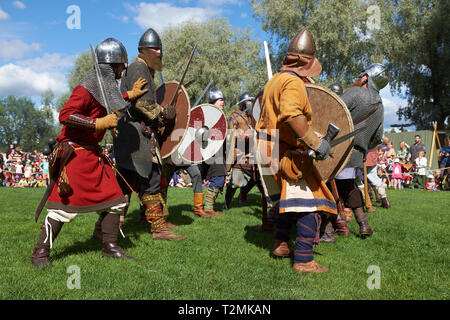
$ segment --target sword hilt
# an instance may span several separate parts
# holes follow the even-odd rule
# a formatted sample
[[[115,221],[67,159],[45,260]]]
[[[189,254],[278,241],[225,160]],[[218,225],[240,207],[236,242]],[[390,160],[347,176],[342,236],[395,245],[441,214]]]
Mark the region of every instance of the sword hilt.
[[[328,127],[326,135],[322,138],[325,139],[329,143],[337,136],[340,130],[341,129],[332,123],[330,123]],[[308,152],[308,156],[314,159],[316,158],[316,153],[314,150],[310,149]]]

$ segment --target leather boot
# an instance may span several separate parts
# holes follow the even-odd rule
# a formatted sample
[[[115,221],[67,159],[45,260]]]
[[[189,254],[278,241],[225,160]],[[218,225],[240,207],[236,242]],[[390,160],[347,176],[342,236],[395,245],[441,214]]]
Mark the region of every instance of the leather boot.
[[[51,239],[51,244],[55,240],[61,229],[64,223],[52,219],[47,217],[41,227],[41,231],[38,240],[37,245],[34,247],[32,255],[30,256],[31,262],[35,267],[48,266],[52,267],[49,257],[50,257],[50,237]]]
[[[333,215],[332,218],[332,223],[334,227],[335,231],[335,233],[341,236],[348,237],[349,237],[349,229],[345,220],[341,218],[342,217],[338,214],[339,215]]]
[[[368,219],[366,214],[363,209],[364,208],[358,208],[354,209],[355,218],[360,227],[360,234],[361,238],[364,238],[373,234],[373,231],[368,222]]]
[[[334,234],[335,232],[331,221],[328,218],[328,222],[326,219],[325,222],[325,227],[323,231],[323,233],[320,239],[320,242],[331,243],[336,243],[336,240]],[[322,225],[321,228],[322,230]]]
[[[329,271],[329,269],[319,264],[314,260],[311,261],[306,263],[294,263],[293,268],[294,271],[298,273],[304,274],[311,273],[325,273]]]
[[[275,256],[283,258],[287,258],[290,256],[291,252],[289,245],[287,242],[279,240],[276,240],[273,250],[273,252],[272,252]]]
[[[92,237],[95,239],[100,240],[101,242],[102,238],[102,226],[101,228],[102,221],[104,217],[106,214],[106,212],[103,212],[99,214],[99,217],[95,225]]]
[[[227,186],[225,196],[225,202],[223,208],[223,210],[229,210],[232,200],[237,189],[232,187],[233,186]]]
[[[213,216],[221,216],[221,213],[214,211],[214,204],[219,191],[219,189],[214,189],[208,188],[207,192],[204,207],[203,209],[208,215]]]
[[[127,255],[117,243],[118,232],[119,232],[120,215],[111,213],[103,212],[104,215],[101,223],[102,239],[103,244],[102,255],[107,257],[116,258],[129,259],[133,259],[133,257]]]
[[[248,192],[247,192],[241,188],[241,190],[238,197],[240,205],[241,204],[246,204],[248,203],[247,198],[247,196]]]
[[[181,240],[185,239],[185,236],[183,235],[174,234],[167,226],[167,224],[157,228],[152,228],[152,238],[158,240]]]
[[[383,197],[382,199],[381,197],[381,206],[384,208],[389,209],[391,207],[387,197]]]
[[[205,218],[210,218],[211,216],[204,211],[203,208],[203,202],[204,194],[202,193],[194,193],[194,215]]]

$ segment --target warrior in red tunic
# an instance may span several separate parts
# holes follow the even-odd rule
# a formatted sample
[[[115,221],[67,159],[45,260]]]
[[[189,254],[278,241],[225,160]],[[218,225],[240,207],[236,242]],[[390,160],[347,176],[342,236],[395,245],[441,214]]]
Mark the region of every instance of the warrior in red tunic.
[[[30,260],[34,266],[51,265],[49,258],[52,244],[64,224],[71,221],[77,214],[95,211],[100,214],[103,247],[102,252],[103,256],[131,259],[117,244],[120,214],[126,205],[126,201],[111,166],[98,143],[102,140],[107,129],[116,128],[118,120],[115,113],[107,114],[101,90],[94,70],[91,74],[82,79],[59,114],[59,120],[63,125],[61,133],[56,139],[58,143],[52,154],[50,164],[54,160],[50,173],[53,177],[54,183],[49,186],[49,194],[47,208],[48,213],[42,226],[38,241]],[[139,85],[123,95],[121,94],[116,80],[120,78],[127,65],[127,51],[120,41],[112,38],[108,38],[99,43],[96,49],[101,77],[103,78],[105,94],[113,109],[120,111],[126,109],[128,104],[124,99],[134,98],[140,89]]]

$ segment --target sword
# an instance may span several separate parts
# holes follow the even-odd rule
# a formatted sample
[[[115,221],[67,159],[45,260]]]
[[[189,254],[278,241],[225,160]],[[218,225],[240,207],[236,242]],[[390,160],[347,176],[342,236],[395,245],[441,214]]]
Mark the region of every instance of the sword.
[[[111,108],[106,96],[105,91],[104,85],[99,66],[96,54],[92,44],[90,44],[90,47],[92,56],[94,63],[94,68],[95,70],[98,83],[102,96],[107,112],[107,114],[111,114],[112,113]],[[113,137],[117,137],[118,133],[117,129],[113,128],[112,133]]]
[[[174,106],[178,97],[178,93],[180,89],[190,65],[194,54],[197,46],[197,44],[195,44],[192,51],[189,59],[184,71],[181,79],[176,90],[171,102],[170,105]]]
[[[336,126],[334,124],[330,123],[327,130],[327,133],[324,138],[325,139],[330,143],[330,147],[332,148],[347,140],[351,138],[360,132],[366,129],[368,126],[366,125],[351,132],[339,138],[335,139],[334,138],[339,132],[340,129]],[[308,156],[309,156],[314,159],[316,158],[316,153],[314,150],[310,149],[308,152]]]
[[[201,100],[213,82],[211,79],[208,84],[201,93],[193,105],[193,106],[197,106],[198,104]]]

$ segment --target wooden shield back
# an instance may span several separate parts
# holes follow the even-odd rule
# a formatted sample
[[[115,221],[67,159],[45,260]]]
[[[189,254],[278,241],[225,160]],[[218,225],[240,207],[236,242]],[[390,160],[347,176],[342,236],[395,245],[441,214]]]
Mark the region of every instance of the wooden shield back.
[[[189,123],[190,113],[190,101],[186,89],[181,85],[175,105],[176,115],[175,119],[169,121],[165,127],[160,130],[161,140],[160,139],[161,147],[161,157],[164,159],[170,156],[177,148],[185,135]],[[171,103],[171,102],[179,83],[175,81],[169,81],[159,87],[156,92],[158,104],[162,106]]]
[[[308,94],[308,98],[313,111],[312,120],[312,128],[323,137],[326,134],[329,123],[332,123],[340,128],[339,134],[335,137],[338,138],[354,130],[352,118],[350,113],[342,99],[328,88],[316,84],[306,83]],[[314,160],[314,164],[322,179],[326,182],[332,179],[344,168],[350,157],[353,144],[355,138],[350,138],[331,149],[331,156],[327,160],[319,161]]]

